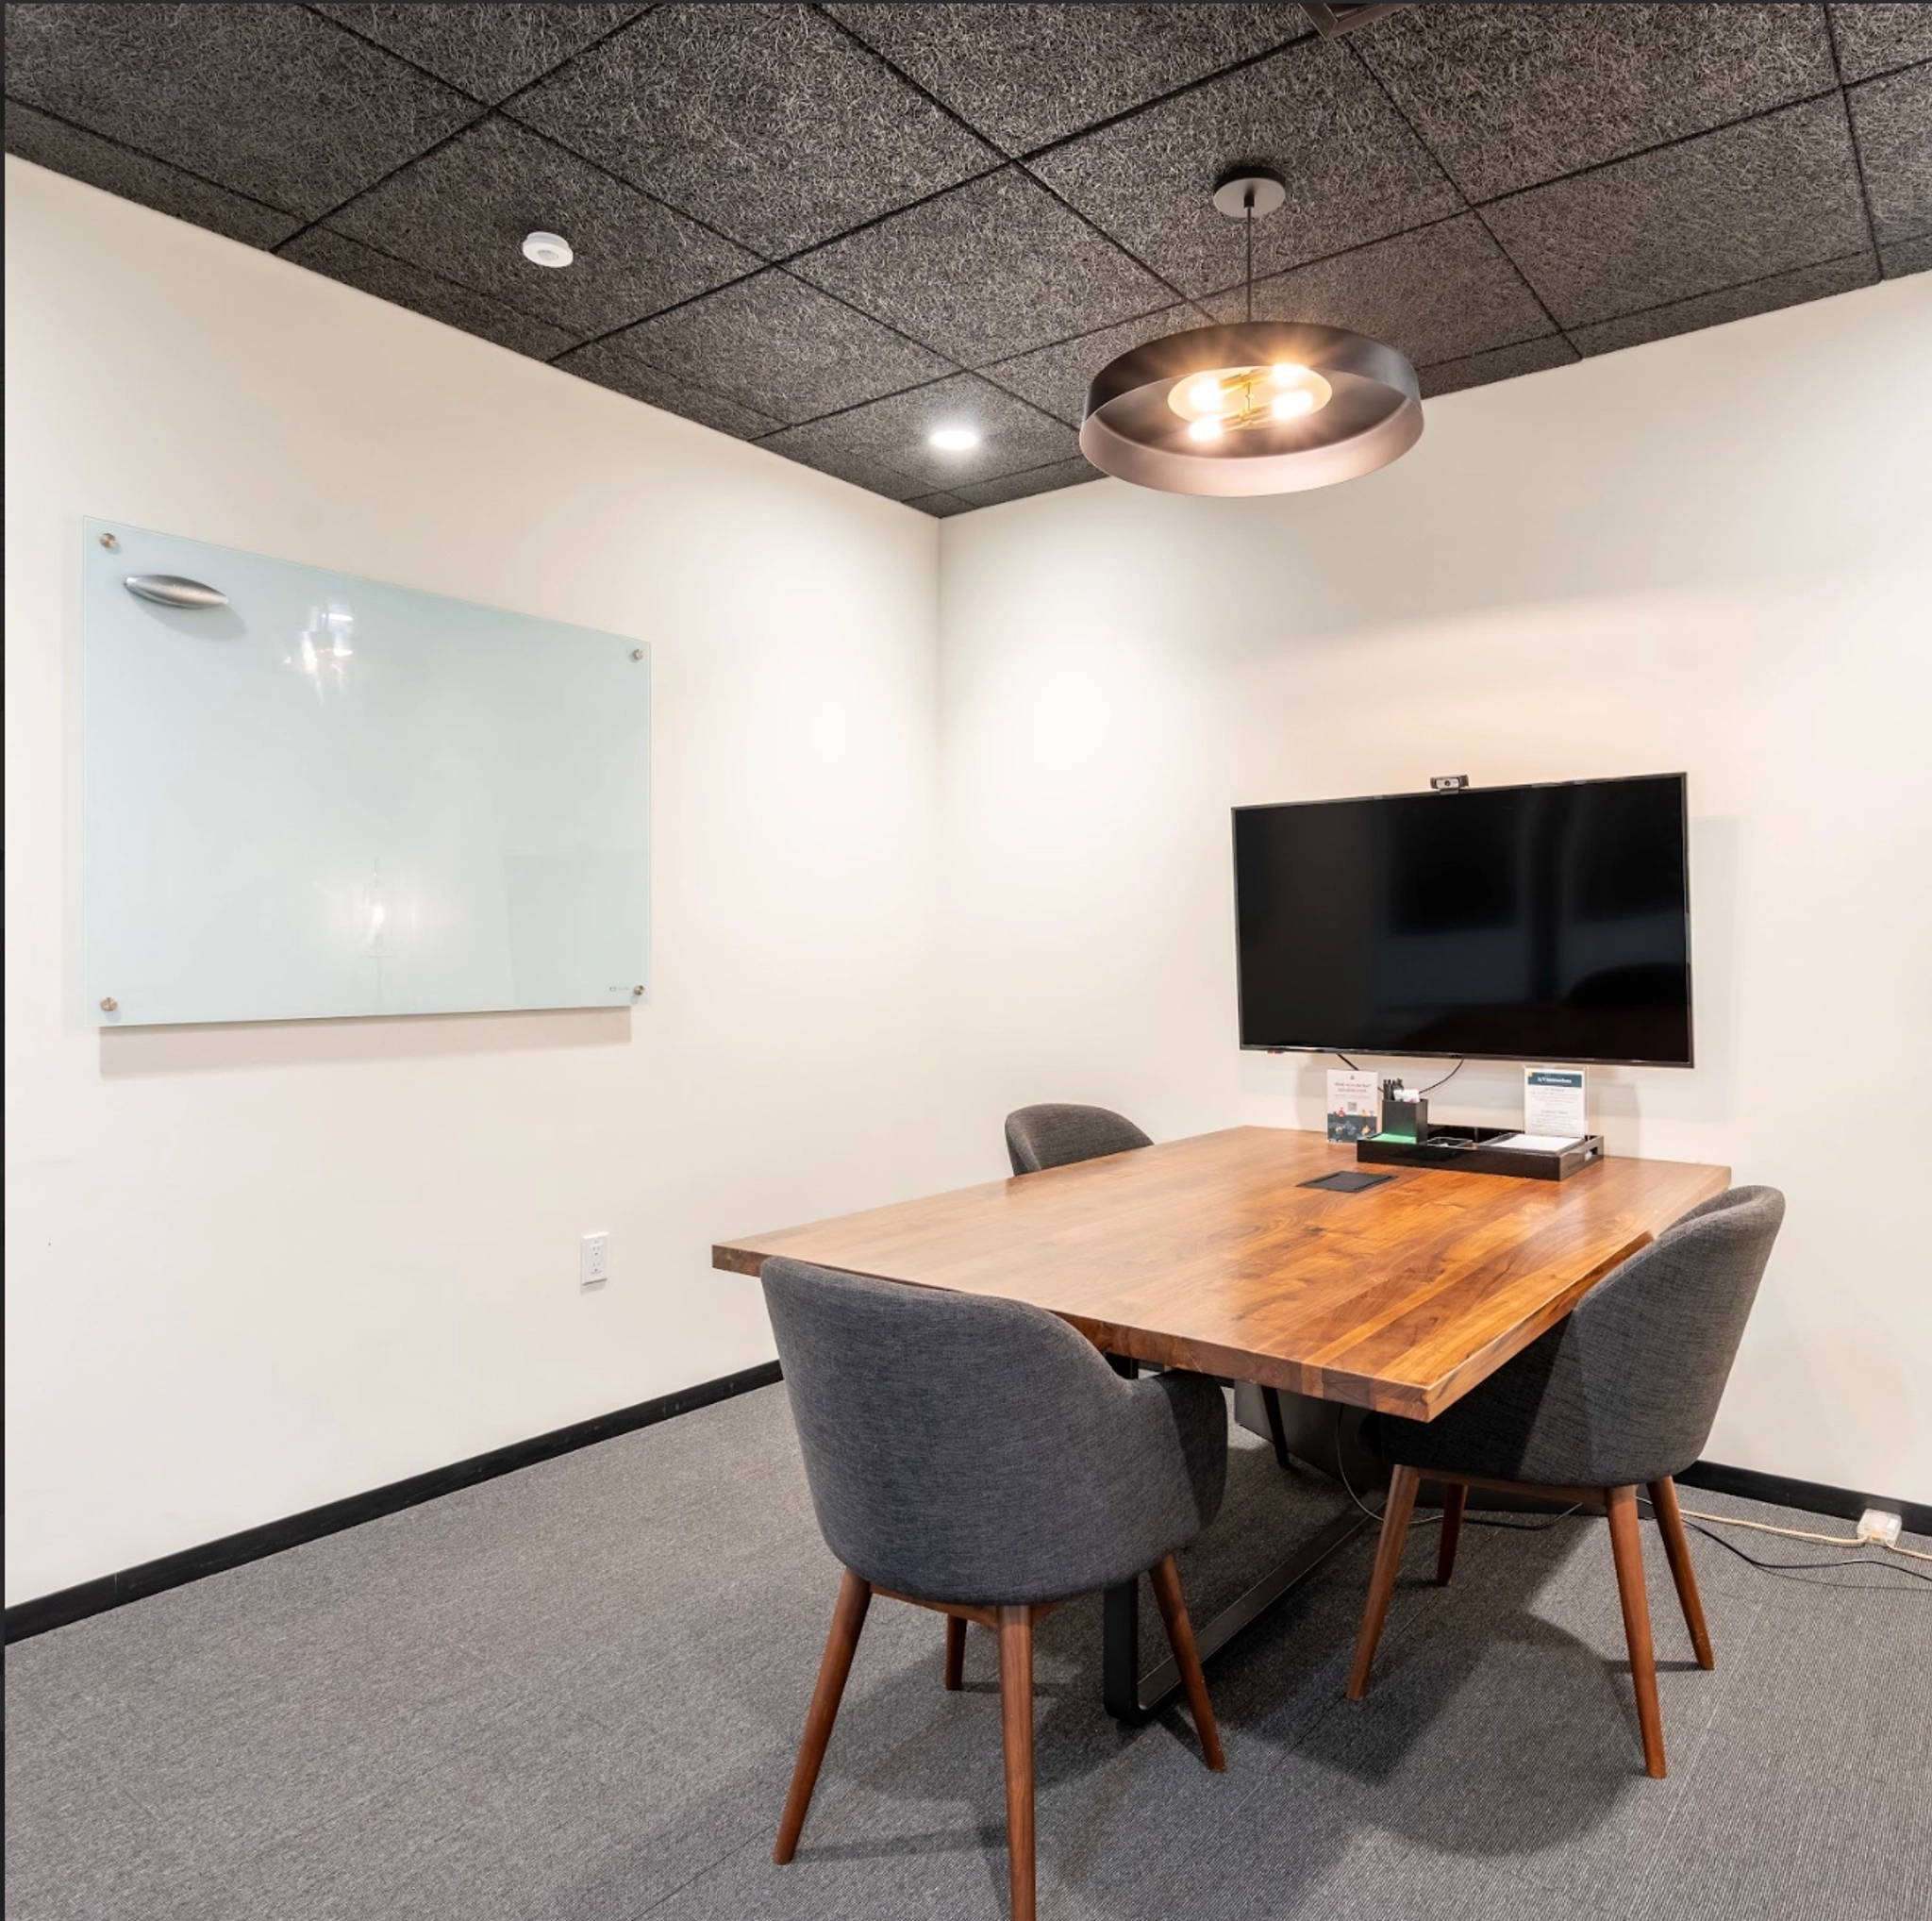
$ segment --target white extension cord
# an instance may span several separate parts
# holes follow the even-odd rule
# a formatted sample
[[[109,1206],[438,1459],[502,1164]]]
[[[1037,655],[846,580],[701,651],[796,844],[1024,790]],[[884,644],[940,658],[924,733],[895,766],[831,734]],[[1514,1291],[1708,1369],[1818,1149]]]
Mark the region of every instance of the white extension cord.
[[[1893,1553],[1925,1562],[1932,1562],[1932,1554],[1898,1545],[1898,1539],[1900,1517],[1883,1511],[1868,1510],[1859,1524],[1859,1530],[1855,1536],[1847,1537],[1810,1532],[1685,1508],[1681,1510],[1683,1516],[1723,1526],[1743,1528],[1844,1548],[1876,1545]],[[1889,1524],[1889,1530],[1880,1524]]]

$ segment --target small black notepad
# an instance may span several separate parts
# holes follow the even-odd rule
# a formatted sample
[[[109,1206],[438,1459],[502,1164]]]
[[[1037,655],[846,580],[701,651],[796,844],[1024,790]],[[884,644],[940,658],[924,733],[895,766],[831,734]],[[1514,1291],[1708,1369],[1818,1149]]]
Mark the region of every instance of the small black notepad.
[[[1341,1193],[1357,1193],[1391,1179],[1394,1176],[1384,1174],[1372,1174],[1355,1170],[1341,1170],[1326,1176],[1299,1183],[1304,1187]]]

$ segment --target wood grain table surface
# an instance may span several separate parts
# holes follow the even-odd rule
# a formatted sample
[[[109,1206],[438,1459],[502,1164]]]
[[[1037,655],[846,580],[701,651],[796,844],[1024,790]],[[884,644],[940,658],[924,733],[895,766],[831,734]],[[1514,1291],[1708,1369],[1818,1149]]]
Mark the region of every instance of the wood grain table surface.
[[[1108,1353],[1238,1378],[1428,1420],[1563,1317],[1593,1283],[1686,1211],[1730,1184],[1726,1167],[1607,1157],[1562,1182],[1425,1169],[1386,1169],[1394,1178],[1356,1194],[1310,1189],[1301,1183],[1356,1164],[1354,1149],[1307,1132],[1248,1126],[733,1241],[713,1248],[714,1267],[752,1275],[774,1255],[879,1278],[1021,1300],[1054,1311]]]

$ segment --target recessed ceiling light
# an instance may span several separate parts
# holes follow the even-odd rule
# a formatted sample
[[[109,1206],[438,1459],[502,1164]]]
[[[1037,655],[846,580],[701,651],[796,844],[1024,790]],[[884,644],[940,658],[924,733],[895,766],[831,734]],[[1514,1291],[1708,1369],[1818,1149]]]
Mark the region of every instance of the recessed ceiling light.
[[[539,265],[549,268],[568,267],[574,259],[574,250],[563,237],[548,231],[537,230],[526,235],[522,243],[522,252],[526,259]]]
[[[941,451],[956,452],[971,450],[980,444],[981,437],[977,430],[968,426],[955,425],[937,427],[928,436],[929,444]]]

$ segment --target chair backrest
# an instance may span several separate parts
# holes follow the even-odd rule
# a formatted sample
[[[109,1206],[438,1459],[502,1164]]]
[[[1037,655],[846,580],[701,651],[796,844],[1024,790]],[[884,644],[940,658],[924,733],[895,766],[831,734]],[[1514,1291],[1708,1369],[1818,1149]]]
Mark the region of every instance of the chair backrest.
[[[1521,1478],[1583,1485],[1635,1485],[1675,1475],[1698,1458],[1707,1437],[1784,1212],[1784,1197],[1774,1187],[1735,1187],[1692,1210],[1594,1287],[1565,1321],[1505,1369],[1495,1383],[1527,1413]]]
[[[1151,1138],[1125,1117],[1104,1108],[1064,1104],[1041,1104],[1019,1109],[1006,1117],[1005,1136],[1014,1175],[1024,1175],[1152,1144]]]
[[[1009,1604],[1068,1597],[1138,1574],[1193,1537],[1218,1509],[1225,1468],[1225,1421],[1217,1388],[1194,1376],[1124,1380],[1082,1336],[1054,1316],[1023,1303],[870,1279],[776,1258],[763,1263],[762,1279],[816,1512],[828,1545],[845,1565],[871,1582],[924,1599]],[[1199,1417],[1204,1396],[1212,1399],[1213,1431]]]

